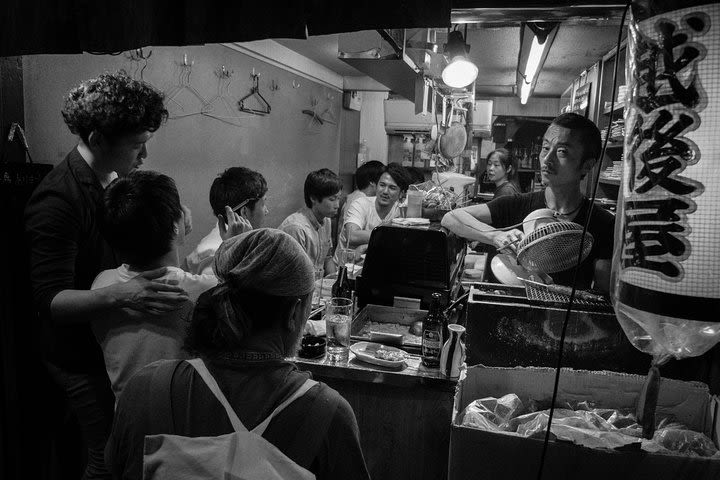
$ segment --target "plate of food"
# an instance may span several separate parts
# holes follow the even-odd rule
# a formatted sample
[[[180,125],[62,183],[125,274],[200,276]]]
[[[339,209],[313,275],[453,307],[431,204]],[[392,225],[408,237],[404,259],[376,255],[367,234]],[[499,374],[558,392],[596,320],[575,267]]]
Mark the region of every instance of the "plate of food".
[[[359,360],[369,363],[381,366],[400,370],[406,367],[405,359],[409,356],[406,351],[397,348],[384,345],[377,343],[363,341],[351,345],[350,349]]]

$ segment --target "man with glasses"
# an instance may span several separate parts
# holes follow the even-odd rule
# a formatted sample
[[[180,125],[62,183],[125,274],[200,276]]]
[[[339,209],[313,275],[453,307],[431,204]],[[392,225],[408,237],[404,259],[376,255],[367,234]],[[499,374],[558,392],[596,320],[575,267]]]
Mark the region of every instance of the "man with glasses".
[[[399,216],[398,201],[407,190],[410,183],[410,177],[404,168],[399,163],[390,163],[385,168],[377,183],[376,197],[362,197],[355,200],[348,209],[340,235],[338,248],[354,248],[361,253],[366,250],[372,230],[379,225],[388,223]]]
[[[226,170],[214,180],[210,189],[209,199],[214,214],[217,219],[217,223],[210,232],[186,258],[186,270],[195,274],[213,274],[212,265],[215,252],[224,240],[238,234],[262,227],[268,211],[266,204],[267,183],[263,176],[257,172],[244,167],[231,167]]]

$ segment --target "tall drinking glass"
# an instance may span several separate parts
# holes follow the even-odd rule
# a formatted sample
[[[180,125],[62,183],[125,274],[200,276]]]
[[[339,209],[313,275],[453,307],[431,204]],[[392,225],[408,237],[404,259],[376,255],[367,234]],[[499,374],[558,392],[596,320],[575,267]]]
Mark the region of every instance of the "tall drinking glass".
[[[314,267],[314,287],[312,301],[312,305],[314,309],[323,303],[322,296],[323,279],[324,275],[324,269],[322,265],[319,265]]]
[[[333,297],[326,304],[325,316],[327,339],[327,362],[337,364],[346,364],[349,358],[350,335],[352,312],[352,302],[349,298]]]
[[[356,250],[351,248],[344,248],[340,250],[338,257],[339,263],[339,267],[343,266],[347,266],[348,278],[354,279],[358,272],[359,267],[356,263],[358,259],[356,254]]]

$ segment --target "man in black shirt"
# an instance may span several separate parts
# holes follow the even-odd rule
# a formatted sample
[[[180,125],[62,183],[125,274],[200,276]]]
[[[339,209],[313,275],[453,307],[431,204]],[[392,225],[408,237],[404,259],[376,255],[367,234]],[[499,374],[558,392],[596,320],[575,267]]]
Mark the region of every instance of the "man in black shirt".
[[[103,451],[111,426],[114,401],[100,348],[94,338],[88,323],[111,308],[128,308],[147,314],[156,314],[177,308],[188,298],[178,286],[152,281],[166,273],[164,268],[143,273],[129,282],[91,291],[90,287],[96,275],[102,270],[116,267],[120,264],[98,229],[98,216],[104,188],[118,176],[126,175],[140,165],[147,154],[146,143],[167,117],[162,94],[146,83],[134,80],[123,74],[105,74],[82,83],[71,91],[65,102],[62,114],[71,132],[79,136],[79,144],[44,179],[34,192],[26,208],[26,232],[30,247],[31,277],[36,310],[47,331],[46,362],[51,375],[64,390],[80,425],[88,450],[88,461],[84,478],[108,478],[109,474],[103,463]]]
[[[600,132],[591,121],[579,115],[568,113],[556,117],[545,133],[540,157],[542,182],[547,188],[543,191],[497,198],[486,204],[474,205],[449,212],[442,220],[442,225],[460,236],[492,245],[501,250],[523,238],[523,232],[516,228],[503,232],[497,229],[519,224],[530,212],[544,208],[551,209],[558,220],[584,224],[591,206],[590,201],[584,197],[580,189],[580,181],[594,166],[599,157],[601,149]],[[614,216],[601,208],[593,208],[588,230],[595,240],[591,252],[579,267],[577,284],[579,288],[589,288],[594,280],[596,289],[609,292],[610,267],[613,248]],[[553,274],[553,279],[556,283],[568,285],[572,284],[573,274],[572,270]]]

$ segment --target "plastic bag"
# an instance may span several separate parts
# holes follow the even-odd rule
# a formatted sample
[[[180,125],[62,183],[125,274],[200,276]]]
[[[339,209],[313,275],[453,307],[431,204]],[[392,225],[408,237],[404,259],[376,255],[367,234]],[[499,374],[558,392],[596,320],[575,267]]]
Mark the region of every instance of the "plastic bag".
[[[595,408],[589,401],[575,404],[559,401],[554,412],[550,437],[591,448],[617,449],[632,446],[647,452],[670,453],[708,457],[720,455],[712,440],[702,433],[691,431],[671,417],[664,417],[657,423],[657,430],[652,440],[643,439],[641,426],[632,411],[621,409]],[[464,409],[462,425],[494,432],[507,432],[528,438],[544,438],[549,416],[549,409],[533,411],[540,405],[547,406],[547,402],[539,402],[531,398],[524,403],[514,394],[508,394],[498,399],[490,397],[473,401]]]
[[[506,430],[508,422],[522,409],[522,401],[514,394],[508,394],[498,399],[493,397],[483,398],[472,402],[464,409],[462,425],[490,431],[499,431]]]
[[[629,24],[626,77],[628,85],[625,107],[625,132],[623,176],[618,201],[616,237],[611,292],[618,320],[631,343],[640,350],[653,355],[656,366],[670,359],[700,356],[720,340],[720,325],[710,313],[720,311],[720,257],[717,253],[717,242],[720,237],[720,197],[718,189],[720,182],[720,144],[717,140],[717,128],[720,112],[720,83],[716,81],[720,50],[720,6],[717,2],[685,8],[686,2],[672,1],[665,2],[633,2],[633,13],[639,16]]]
[[[688,455],[695,455],[703,457],[720,456],[720,454],[710,438],[701,433],[685,429],[675,428],[664,428],[656,431],[653,440],[662,447],[673,452]]]

